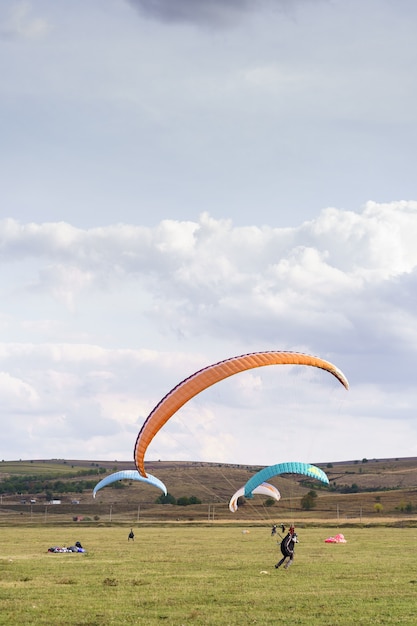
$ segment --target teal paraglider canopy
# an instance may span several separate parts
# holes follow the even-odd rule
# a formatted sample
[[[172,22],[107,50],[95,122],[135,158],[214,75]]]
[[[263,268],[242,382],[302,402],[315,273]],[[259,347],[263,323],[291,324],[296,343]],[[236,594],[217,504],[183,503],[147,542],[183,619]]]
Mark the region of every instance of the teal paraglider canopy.
[[[288,462],[277,464],[264,468],[251,477],[244,487],[244,495],[247,499],[253,497],[254,490],[262,483],[275,476],[287,473],[304,475],[319,480],[325,484],[329,484],[329,480],[324,471],[314,465],[300,462]]]

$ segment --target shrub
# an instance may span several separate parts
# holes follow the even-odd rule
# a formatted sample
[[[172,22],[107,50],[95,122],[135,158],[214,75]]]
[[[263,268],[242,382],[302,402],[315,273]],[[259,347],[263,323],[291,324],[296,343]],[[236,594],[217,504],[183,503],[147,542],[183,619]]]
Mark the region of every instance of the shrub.
[[[167,495],[162,494],[156,499],[155,503],[158,504],[176,504],[176,500],[174,496],[168,492]]]
[[[316,501],[317,495],[315,491],[311,490],[301,498],[301,506],[303,510],[310,510],[316,506]]]

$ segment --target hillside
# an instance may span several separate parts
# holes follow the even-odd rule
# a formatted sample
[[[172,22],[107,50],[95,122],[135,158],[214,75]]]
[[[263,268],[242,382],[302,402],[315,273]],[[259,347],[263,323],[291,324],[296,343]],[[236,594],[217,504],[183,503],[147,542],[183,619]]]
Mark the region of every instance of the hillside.
[[[160,493],[157,489],[141,483],[123,481],[102,489],[93,501],[92,488],[105,475],[123,469],[134,469],[133,462],[69,460],[41,460],[0,462],[0,520],[4,522],[8,516],[18,514],[26,518],[30,512],[31,520],[41,515],[66,516],[70,521],[77,517],[109,521],[135,519],[163,521],[168,520],[205,520],[213,518],[237,521],[248,519],[269,519],[292,516],[301,519],[360,519],[364,517],[387,516],[402,519],[414,518],[417,513],[417,457],[394,459],[378,459],[317,464],[327,473],[330,483],[329,488],[300,476],[288,475],[273,478],[269,481],[280,490],[281,500],[270,507],[265,506],[265,498],[257,496],[252,500],[243,502],[235,514],[230,513],[228,506],[229,498],[261,467],[216,463],[165,461],[147,462],[146,469],[165,483],[169,492],[175,499],[194,496],[202,503],[197,505],[185,506],[154,504]],[[317,493],[314,509],[307,511],[301,506],[301,498],[312,489]],[[20,492],[11,493],[5,490],[6,480],[19,477]],[[51,498],[62,501],[60,505],[49,505]]]

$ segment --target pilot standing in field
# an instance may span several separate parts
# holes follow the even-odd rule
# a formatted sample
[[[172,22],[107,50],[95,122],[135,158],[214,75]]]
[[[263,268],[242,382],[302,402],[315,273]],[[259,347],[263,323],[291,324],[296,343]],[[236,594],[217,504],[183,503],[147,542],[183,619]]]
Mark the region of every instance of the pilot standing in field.
[[[290,526],[289,531],[282,541],[280,546],[283,557],[275,566],[277,569],[288,559],[284,566],[286,570],[292,563],[294,559],[295,543],[298,543],[297,535],[293,526]]]

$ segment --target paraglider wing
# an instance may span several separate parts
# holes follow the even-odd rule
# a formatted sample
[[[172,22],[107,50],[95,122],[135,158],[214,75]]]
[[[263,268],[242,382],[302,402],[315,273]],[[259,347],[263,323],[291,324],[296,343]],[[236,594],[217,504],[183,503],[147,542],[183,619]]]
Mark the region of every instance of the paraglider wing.
[[[244,487],[244,496],[248,498],[252,497],[255,490],[262,482],[275,476],[286,473],[298,474],[308,476],[316,479],[326,484],[330,484],[328,478],[324,471],[314,465],[297,462],[288,462],[274,465],[264,468],[251,477]]]
[[[95,498],[97,491],[106,486],[120,480],[126,479],[143,482],[151,485],[160,489],[167,496],[167,491],[166,487],[163,482],[154,476],[149,474],[145,477],[141,476],[136,470],[125,470],[124,471],[120,471],[111,474],[102,479],[94,488],[93,493],[93,497]]]
[[[343,534],[340,533],[330,537],[326,539],[325,538],[325,543],[346,543],[346,540]]]
[[[134,458],[137,469],[142,476],[146,477],[144,465],[144,456],[148,446],[156,434],[177,410],[181,408],[185,403],[202,391],[214,384],[224,379],[240,372],[263,366],[283,364],[290,365],[303,365],[316,367],[327,371],[336,377],[347,390],[349,385],[347,380],[343,373],[331,363],[315,356],[295,352],[277,351],[268,351],[266,352],[259,352],[233,357],[209,366],[195,373],[181,382],[168,393],[154,408],[146,419],[138,435],[134,450]]]
[[[278,489],[274,486],[268,483],[264,482],[253,490],[253,494],[265,495],[275,499],[277,502],[281,498],[280,493]],[[230,500],[229,504],[229,508],[231,512],[236,512],[238,508],[238,501],[239,497],[244,496],[244,487],[242,487],[234,494]]]

